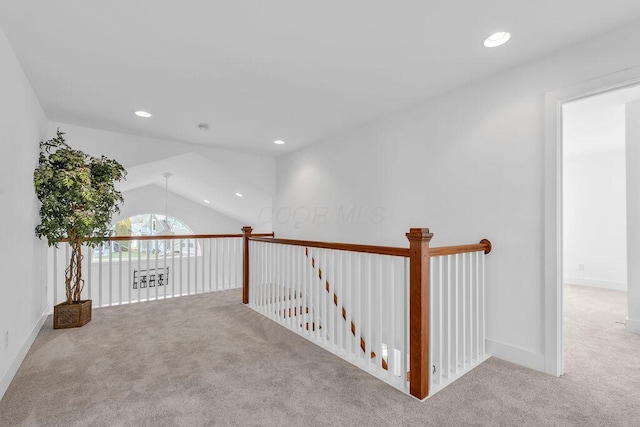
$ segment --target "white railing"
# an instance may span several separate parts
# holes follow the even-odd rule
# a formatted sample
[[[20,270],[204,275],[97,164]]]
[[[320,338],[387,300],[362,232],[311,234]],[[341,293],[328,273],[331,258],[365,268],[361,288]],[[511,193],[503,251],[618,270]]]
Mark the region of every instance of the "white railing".
[[[406,257],[385,255],[256,241],[250,241],[250,270],[249,305],[264,315],[401,390],[407,391],[407,307],[408,265]]]
[[[208,235],[115,237],[97,248],[83,247],[83,261],[82,266],[84,285],[83,298],[92,300],[95,308],[126,304],[238,288],[242,288],[242,235]],[[51,247],[49,260],[51,273],[49,302],[51,306],[65,301],[65,269],[69,262],[70,250],[68,243],[60,242],[59,248]]]
[[[432,367],[430,378],[430,394],[437,392],[484,361],[489,357],[485,351],[485,251],[475,251],[473,252],[439,256],[431,256],[430,261],[430,359]]]
[[[251,227],[245,227],[243,301],[255,310],[395,387],[420,399],[432,395],[488,358],[485,352],[484,256],[491,251],[491,243],[486,239],[477,244],[430,248],[431,234],[428,229],[412,228],[408,234],[409,248],[401,248],[256,237],[251,234]]]

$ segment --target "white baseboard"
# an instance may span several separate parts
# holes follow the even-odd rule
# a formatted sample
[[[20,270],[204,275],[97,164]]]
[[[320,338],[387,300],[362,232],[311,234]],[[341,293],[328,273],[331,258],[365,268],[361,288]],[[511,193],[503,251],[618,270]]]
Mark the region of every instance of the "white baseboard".
[[[626,327],[627,331],[632,333],[639,334],[640,334],[640,320],[634,320],[627,318],[626,321]]]
[[[538,353],[523,349],[500,342],[493,340],[487,339],[485,340],[486,348],[486,353],[496,358],[501,359],[538,371],[544,372],[545,362],[543,354]]]
[[[0,400],[2,399],[10,384],[16,374],[22,363],[48,316],[49,307],[47,307],[34,327],[20,350],[16,356],[13,362],[2,376],[0,379]]]
[[[565,277],[562,281],[566,284],[572,284],[577,285],[594,287],[615,290],[627,291],[627,283],[623,282],[604,281],[600,280],[586,278],[574,277]]]

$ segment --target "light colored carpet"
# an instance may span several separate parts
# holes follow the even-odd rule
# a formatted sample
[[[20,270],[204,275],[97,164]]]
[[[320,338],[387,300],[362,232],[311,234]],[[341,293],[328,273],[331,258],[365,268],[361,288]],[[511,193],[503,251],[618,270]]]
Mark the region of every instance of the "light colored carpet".
[[[592,295],[583,288],[568,287],[566,376],[558,379],[493,358],[422,404],[270,321],[239,303],[241,296],[239,290],[97,310],[91,323],[80,329],[52,331],[50,319],[40,333],[0,405],[0,425],[192,426],[209,425],[511,425],[640,426],[640,336],[628,335],[617,321],[624,319],[624,313],[616,313],[616,295]]]

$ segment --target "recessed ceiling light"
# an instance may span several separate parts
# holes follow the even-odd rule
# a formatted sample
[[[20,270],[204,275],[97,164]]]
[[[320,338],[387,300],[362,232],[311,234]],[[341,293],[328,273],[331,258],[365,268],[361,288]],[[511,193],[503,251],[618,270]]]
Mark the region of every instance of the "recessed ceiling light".
[[[285,141],[281,140],[276,140],[275,139],[274,144],[278,145],[282,145],[285,144]]]
[[[244,196],[240,193],[236,192],[235,195],[240,198],[241,198]]]
[[[153,117],[152,116],[152,114],[148,112],[144,111],[135,111],[135,113],[134,114],[140,117],[147,118]]]
[[[208,204],[210,204],[210,201],[205,199],[203,201]]]
[[[510,33],[506,32],[497,32],[492,34],[484,40],[483,45],[490,48],[497,47],[506,43],[511,37]]]

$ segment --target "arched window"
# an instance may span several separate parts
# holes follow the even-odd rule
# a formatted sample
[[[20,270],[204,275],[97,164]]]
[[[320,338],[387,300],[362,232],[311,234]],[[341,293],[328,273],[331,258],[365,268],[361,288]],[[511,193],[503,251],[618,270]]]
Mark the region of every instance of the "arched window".
[[[110,254],[132,252],[125,257],[135,259],[155,255],[175,257],[180,256],[201,256],[201,247],[196,240],[188,239],[178,239],[162,240],[162,236],[177,236],[194,234],[191,228],[177,218],[160,214],[148,213],[128,217],[112,226],[113,236],[158,236],[158,240],[128,241],[121,241],[117,240],[103,243],[100,247],[94,249],[92,262],[97,262],[100,258],[107,259]]]
[[[117,223],[114,227],[114,235],[119,236],[141,236],[184,235],[193,234],[193,231],[184,223],[176,218],[159,214],[149,213],[133,216],[125,219]]]

